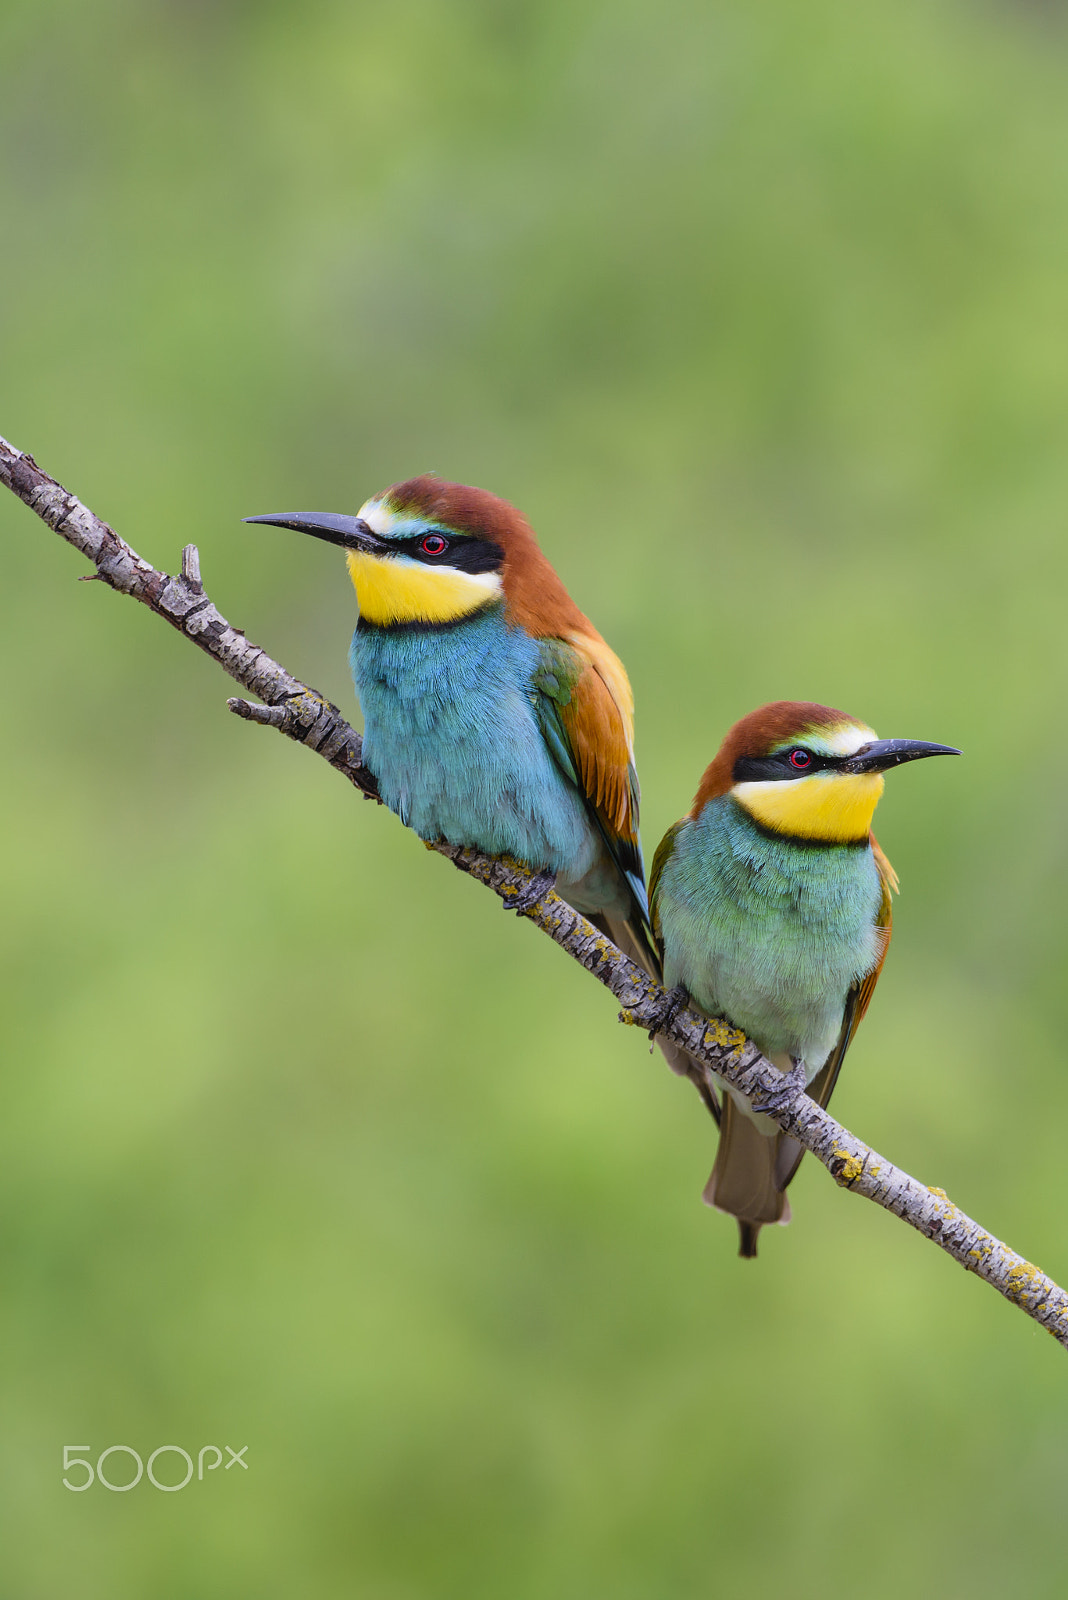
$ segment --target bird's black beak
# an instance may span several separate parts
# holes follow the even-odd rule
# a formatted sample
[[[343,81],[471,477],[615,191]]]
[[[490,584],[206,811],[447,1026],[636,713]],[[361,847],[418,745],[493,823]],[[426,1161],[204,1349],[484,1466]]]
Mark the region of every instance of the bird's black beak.
[[[371,553],[389,552],[389,542],[379,538],[361,518],[341,514],[321,513],[294,513],[255,516],[243,519],[246,523],[268,524],[302,532],[347,549]]]
[[[961,750],[939,744],[906,740],[879,740],[867,744],[841,764],[839,770],[850,775],[885,771],[902,763],[937,755],[961,754]]]

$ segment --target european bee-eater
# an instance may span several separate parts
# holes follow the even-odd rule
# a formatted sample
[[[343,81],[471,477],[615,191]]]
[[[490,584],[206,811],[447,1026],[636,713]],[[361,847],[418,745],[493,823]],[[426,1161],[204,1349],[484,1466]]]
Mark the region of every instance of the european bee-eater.
[[[345,549],[359,613],[351,649],[351,668],[365,723],[363,756],[387,805],[421,837],[508,854],[539,872],[555,875],[560,893],[652,971],[658,965],[646,931],[648,914],[638,827],[639,790],[633,755],[633,701],[623,665],[571,599],[523,516],[507,502],[483,490],[424,475],[387,488],[353,515],[306,513],[248,518],[313,535]]]
[[[849,1045],[870,1001],[891,939],[891,892],[897,890],[897,877],[870,830],[885,771],[909,760],[960,752],[941,744],[878,739],[872,729],[839,711],[813,703],[779,702],[758,709],[735,724],[705,772],[690,812],[669,830],[656,852],[650,885],[653,929],[663,956],[665,983],[685,991],[709,1017],[722,1017],[746,1033],[786,1078],[784,1093],[802,1087],[823,1107],[828,1103]],[[744,1097],[724,1084],[719,1147],[704,1199],[739,1220],[741,1256],[756,1256],[760,1226],[790,1219],[785,1193],[804,1152],[767,1116],[754,1112]]]

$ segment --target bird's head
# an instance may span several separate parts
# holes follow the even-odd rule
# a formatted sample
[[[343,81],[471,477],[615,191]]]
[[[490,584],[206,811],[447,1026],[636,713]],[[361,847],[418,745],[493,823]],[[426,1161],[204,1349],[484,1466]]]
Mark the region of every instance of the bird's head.
[[[582,618],[539,548],[530,525],[512,505],[485,490],[449,482],[428,474],[394,485],[366,501],[355,516],[329,513],[298,513],[253,517],[245,520],[296,529],[344,548],[362,619],[377,626],[452,624],[506,597],[517,620],[528,623],[547,603],[555,625]],[[532,626],[531,632],[554,631]]]
[[[910,740],[879,740],[871,728],[838,710],[808,702],[776,702],[752,712],[732,727],[702,780],[691,814],[696,817],[708,802],[727,795],[764,828],[785,836],[820,843],[862,843],[867,840],[874,811],[884,787],[883,772],[904,762],[936,755],[961,753],[952,747]]]

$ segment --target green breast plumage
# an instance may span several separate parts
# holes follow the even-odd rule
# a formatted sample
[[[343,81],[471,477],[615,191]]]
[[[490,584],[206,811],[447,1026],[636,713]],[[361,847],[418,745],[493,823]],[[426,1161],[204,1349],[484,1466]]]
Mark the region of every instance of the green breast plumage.
[[[877,963],[880,949],[876,920],[883,893],[871,847],[798,843],[761,829],[733,799],[725,795],[706,804],[697,819],[684,818],[663,841],[653,869],[653,916],[664,946],[666,984],[683,984],[707,1014],[724,1016],[747,1033],[767,1055],[786,1052],[805,1061],[810,1081],[837,1041],[849,987]]]

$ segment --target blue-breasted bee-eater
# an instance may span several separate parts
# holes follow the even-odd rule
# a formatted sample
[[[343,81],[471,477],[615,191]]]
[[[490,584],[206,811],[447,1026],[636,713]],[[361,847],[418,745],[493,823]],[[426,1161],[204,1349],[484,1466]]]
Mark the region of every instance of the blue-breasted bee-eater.
[[[898,879],[870,830],[886,770],[913,759],[960,752],[941,744],[878,739],[872,729],[839,711],[813,703],[777,702],[752,712],[733,727],[704,775],[690,812],[669,830],[655,854],[650,888],[653,928],[663,956],[665,983],[685,990],[700,1009],[743,1030],[782,1073],[826,1107],[851,1040],[867,1009],[891,939],[891,897]],[[755,1256],[759,1231],[764,1224],[790,1221],[785,1193],[804,1152],[768,1116],[755,1113],[743,1096],[724,1085],[719,1147],[704,1199],[739,1220],[741,1256]]]
[[[658,963],[647,934],[648,914],[638,824],[639,791],[633,752],[633,701],[623,665],[567,593],[525,518],[509,503],[483,490],[424,475],[387,488],[353,515],[313,513],[261,516],[246,520],[294,529],[345,548],[359,613],[349,658],[365,724],[363,755],[385,803],[421,837],[509,855],[539,872],[555,874],[560,893],[652,971]]]

